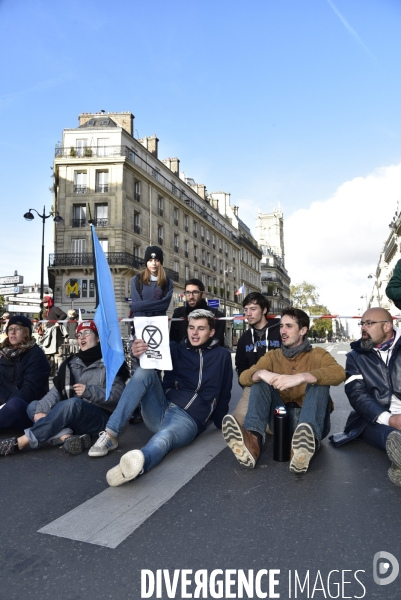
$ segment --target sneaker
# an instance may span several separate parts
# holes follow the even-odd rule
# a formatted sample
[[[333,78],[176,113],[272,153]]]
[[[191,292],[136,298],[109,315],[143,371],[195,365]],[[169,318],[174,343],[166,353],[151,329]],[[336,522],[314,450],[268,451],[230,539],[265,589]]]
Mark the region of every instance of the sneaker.
[[[391,481],[396,485],[401,486],[401,431],[394,431],[389,434],[386,443],[386,451],[388,456],[392,463],[388,471],[388,475]]]
[[[256,436],[242,427],[232,415],[227,415],[223,418],[222,427],[223,436],[227,444],[234,454],[240,464],[249,468],[254,468],[260,455],[260,447]]]
[[[4,439],[0,440],[0,455],[6,456],[10,454],[12,454],[18,451],[19,450],[18,445],[17,439],[18,438],[14,437],[12,438]]]
[[[291,446],[292,447],[291,454],[290,471],[294,473],[301,474],[306,472],[309,466],[310,461],[315,452],[315,439],[313,430],[310,424],[306,423],[302,423],[297,426],[293,435]]]
[[[84,434],[79,436],[77,435],[72,435],[67,438],[62,447],[64,451],[70,454],[75,455],[81,454],[83,450],[91,448],[91,438],[89,434]]]
[[[101,457],[107,455],[109,451],[116,449],[118,446],[118,440],[115,438],[113,438],[105,431],[99,433],[99,437],[95,444],[89,449],[88,455],[92,457]]]
[[[109,470],[106,476],[107,481],[110,486],[116,487],[136,478],[143,470],[145,459],[144,455],[141,450],[133,450],[123,455],[120,460],[120,464]]]

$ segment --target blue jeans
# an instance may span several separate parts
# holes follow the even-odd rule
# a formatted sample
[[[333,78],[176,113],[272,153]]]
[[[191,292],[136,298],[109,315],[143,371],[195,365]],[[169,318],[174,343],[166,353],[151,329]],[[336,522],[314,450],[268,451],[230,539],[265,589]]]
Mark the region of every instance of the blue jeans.
[[[330,407],[329,386],[312,385],[308,384],[306,388],[306,393],[301,409],[296,409],[288,408],[290,419],[290,434],[292,435],[297,425],[303,423],[311,424],[318,447],[321,440],[328,435],[330,428]],[[251,390],[248,409],[244,423],[244,428],[252,431],[256,431],[262,435],[264,442],[266,427],[267,423],[274,435],[274,408],[285,405],[277,389],[262,381],[252,385]]]
[[[389,426],[376,423],[374,424],[367,423],[363,431],[358,437],[373,447],[381,449],[386,451],[386,443],[388,436],[391,432],[396,431],[396,429]]]
[[[29,405],[26,401],[18,397],[14,397],[9,399],[0,411],[0,429],[7,428],[13,428],[22,431],[32,423],[31,419],[27,415],[27,408]]]
[[[29,428],[25,430],[25,435],[29,438],[29,443],[32,448],[37,448],[40,442],[48,441],[62,430],[67,427],[71,428],[76,435],[88,434],[92,435],[96,435],[105,428],[109,414],[101,408],[82,399],[77,397],[73,397],[59,402],[53,407],[47,415],[36,422]],[[36,401],[30,404],[28,410],[28,415],[33,419],[36,409]]]
[[[117,437],[133,410],[141,403],[142,416],[145,424],[154,434],[147,444],[141,450],[145,456],[144,473],[160,463],[171,450],[188,445],[196,438],[198,431],[196,422],[182,409],[166,399],[162,386],[157,374],[154,370],[143,369],[139,367],[134,373],[127,385],[118,403],[117,407],[111,416],[106,426],[106,431],[110,433],[113,437]]]

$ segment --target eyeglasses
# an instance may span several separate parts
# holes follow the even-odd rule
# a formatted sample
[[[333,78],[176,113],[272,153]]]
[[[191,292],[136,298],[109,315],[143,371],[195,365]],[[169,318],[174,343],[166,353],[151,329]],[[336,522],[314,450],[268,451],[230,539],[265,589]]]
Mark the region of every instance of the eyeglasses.
[[[184,295],[188,297],[192,295],[193,296],[197,296],[203,292],[197,290],[195,291],[186,291],[185,290]]]
[[[85,330],[83,331],[78,333],[76,337],[79,339],[83,337],[88,337],[91,333],[93,331],[89,330]]]
[[[20,331],[22,331],[22,328],[20,327],[9,327],[8,329],[8,333],[14,334]]]
[[[379,323],[385,323],[390,322],[385,320],[377,321],[372,321],[368,320],[366,321],[361,321],[357,324],[361,327],[365,326],[368,328],[369,328],[373,325]]]

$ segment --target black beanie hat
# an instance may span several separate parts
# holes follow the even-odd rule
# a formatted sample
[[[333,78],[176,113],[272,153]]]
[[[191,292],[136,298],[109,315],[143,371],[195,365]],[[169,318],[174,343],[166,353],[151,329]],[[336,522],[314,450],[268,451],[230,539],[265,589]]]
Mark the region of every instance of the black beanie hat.
[[[10,318],[7,326],[6,333],[8,333],[8,330],[11,325],[16,324],[29,329],[29,333],[31,337],[32,335],[32,324],[30,319],[24,316],[20,315],[15,315]]]
[[[156,246],[148,246],[146,249],[144,258],[146,263],[151,259],[154,258],[159,260],[162,265],[163,263],[163,253],[162,249]]]

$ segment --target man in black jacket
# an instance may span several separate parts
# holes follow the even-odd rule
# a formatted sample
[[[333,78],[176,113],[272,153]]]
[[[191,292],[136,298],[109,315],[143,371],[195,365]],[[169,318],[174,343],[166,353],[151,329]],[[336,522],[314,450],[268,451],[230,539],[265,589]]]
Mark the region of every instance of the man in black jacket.
[[[256,364],[259,359],[269,350],[281,347],[280,324],[280,318],[267,319],[270,306],[266,297],[262,294],[258,292],[252,292],[246,296],[242,304],[244,309],[244,315],[247,319],[249,326],[248,330],[243,333],[238,342],[236,353],[235,362],[238,378],[240,377],[241,373]],[[244,387],[242,395],[234,412],[234,416],[239,423],[243,426],[248,406],[251,387]]]
[[[363,315],[361,321],[362,335],[360,340],[351,344],[352,351],[347,355],[345,391],[353,409],[349,416],[343,433],[335,434],[330,438],[335,446],[339,446],[351,440],[358,438],[377,448],[386,450],[392,463],[387,475],[394,484],[401,486],[401,335],[399,328],[394,328],[391,315],[387,310],[378,307],[367,310]]]
[[[89,455],[93,457],[101,457],[118,447],[118,436],[125,423],[136,406],[141,402],[143,419],[146,425],[154,435],[143,448],[130,451],[122,456],[119,464],[107,473],[107,480],[110,486],[118,486],[137,477],[141,473],[145,473],[160,463],[171,450],[188,445],[201,433],[205,430],[211,419],[217,428],[221,428],[223,418],[227,413],[231,395],[232,377],[231,355],[226,349],[219,346],[214,336],[214,318],[211,312],[200,309],[189,314],[188,337],[183,343],[170,342],[172,365],[172,371],[165,371],[162,383],[153,369],[137,368],[128,384],[116,410],[111,417],[95,445],[91,448]],[[141,339],[136,339],[133,344],[133,354],[137,357],[146,352],[148,345]]]
[[[220,346],[225,347],[224,337],[225,333],[225,320],[217,320],[225,315],[216,308],[209,307],[205,298],[205,286],[201,280],[194,278],[185,282],[185,293],[186,305],[175,309],[172,318],[183,319],[180,321],[172,321],[170,331],[170,340],[179,343],[187,336],[188,316],[192,311],[200,309],[208,310],[213,313],[216,320],[215,332],[215,336],[218,340]]]

